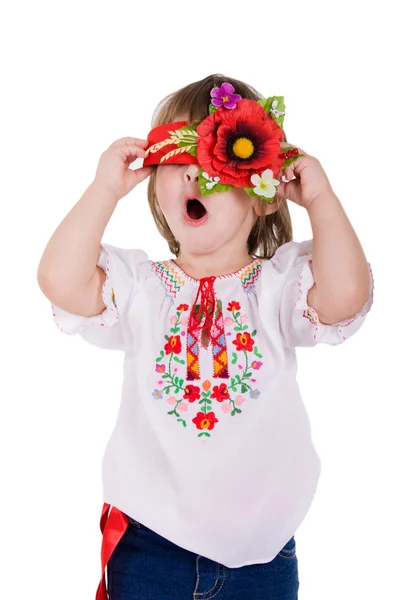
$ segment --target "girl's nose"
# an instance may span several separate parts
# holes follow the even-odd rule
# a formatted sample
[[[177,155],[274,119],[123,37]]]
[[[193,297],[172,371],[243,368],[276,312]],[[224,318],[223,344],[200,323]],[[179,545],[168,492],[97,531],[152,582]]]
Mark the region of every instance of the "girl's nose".
[[[192,165],[188,165],[186,170],[185,171],[185,181],[188,182],[198,181],[200,169],[200,165],[190,164]]]

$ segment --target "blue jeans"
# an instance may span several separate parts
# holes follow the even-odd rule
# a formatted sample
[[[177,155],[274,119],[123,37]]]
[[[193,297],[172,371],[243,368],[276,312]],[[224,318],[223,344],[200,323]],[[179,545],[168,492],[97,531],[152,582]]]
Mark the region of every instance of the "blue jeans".
[[[107,587],[110,600],[209,600],[213,599],[220,600],[297,600],[299,585],[296,546],[294,535],[270,563],[248,565],[237,568],[230,568],[179,547],[130,517],[128,527],[109,560],[107,567]]]

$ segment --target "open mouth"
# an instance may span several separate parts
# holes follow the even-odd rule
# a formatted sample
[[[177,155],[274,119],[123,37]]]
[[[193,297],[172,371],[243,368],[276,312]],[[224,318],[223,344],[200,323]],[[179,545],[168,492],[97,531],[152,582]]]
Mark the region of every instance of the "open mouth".
[[[194,220],[198,220],[202,218],[207,212],[206,208],[204,206],[198,199],[194,198],[188,200],[186,208],[188,214],[190,218]]]

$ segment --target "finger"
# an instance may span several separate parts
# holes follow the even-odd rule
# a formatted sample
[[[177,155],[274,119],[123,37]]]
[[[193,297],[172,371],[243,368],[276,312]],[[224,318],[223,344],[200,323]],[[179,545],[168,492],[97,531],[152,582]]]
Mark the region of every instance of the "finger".
[[[140,183],[148,177],[149,177],[151,173],[155,170],[155,166],[151,165],[152,166],[142,167],[135,170],[129,169],[128,170],[128,174],[131,180],[132,179],[133,179],[136,185]]]
[[[145,150],[141,147],[136,145],[136,144],[133,144],[129,145],[122,145],[117,148],[125,155],[125,159],[129,164],[138,158],[145,158]]]
[[[127,137],[123,137],[113,142],[110,146],[111,147],[122,145],[129,145],[134,144],[139,146],[143,148],[146,148],[149,143],[148,140],[139,138]]]

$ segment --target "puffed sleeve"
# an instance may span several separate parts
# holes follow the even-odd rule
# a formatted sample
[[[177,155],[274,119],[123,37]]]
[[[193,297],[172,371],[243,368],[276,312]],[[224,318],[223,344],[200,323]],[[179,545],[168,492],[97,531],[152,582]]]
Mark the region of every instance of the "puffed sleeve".
[[[66,312],[52,303],[53,317],[60,330],[69,335],[74,335],[78,333],[87,341],[92,344],[103,348],[119,350],[126,350],[129,334],[126,316],[132,296],[137,290],[140,284],[144,265],[148,260],[148,255],[141,249],[122,249],[109,244],[101,244],[97,264],[107,275],[102,289],[102,298],[106,308],[101,314],[87,317]]]
[[[357,313],[338,323],[327,325],[320,322],[317,312],[307,304],[307,294],[315,282],[312,267],[312,239],[301,242],[289,242],[278,248],[271,260],[274,266],[285,278],[279,308],[279,321],[284,343],[287,347],[300,346],[313,346],[319,343],[334,345],[340,344],[357,332],[365,321],[365,316],[369,312],[373,302],[374,280],[370,263],[368,263],[370,271],[370,294],[364,305]]]

